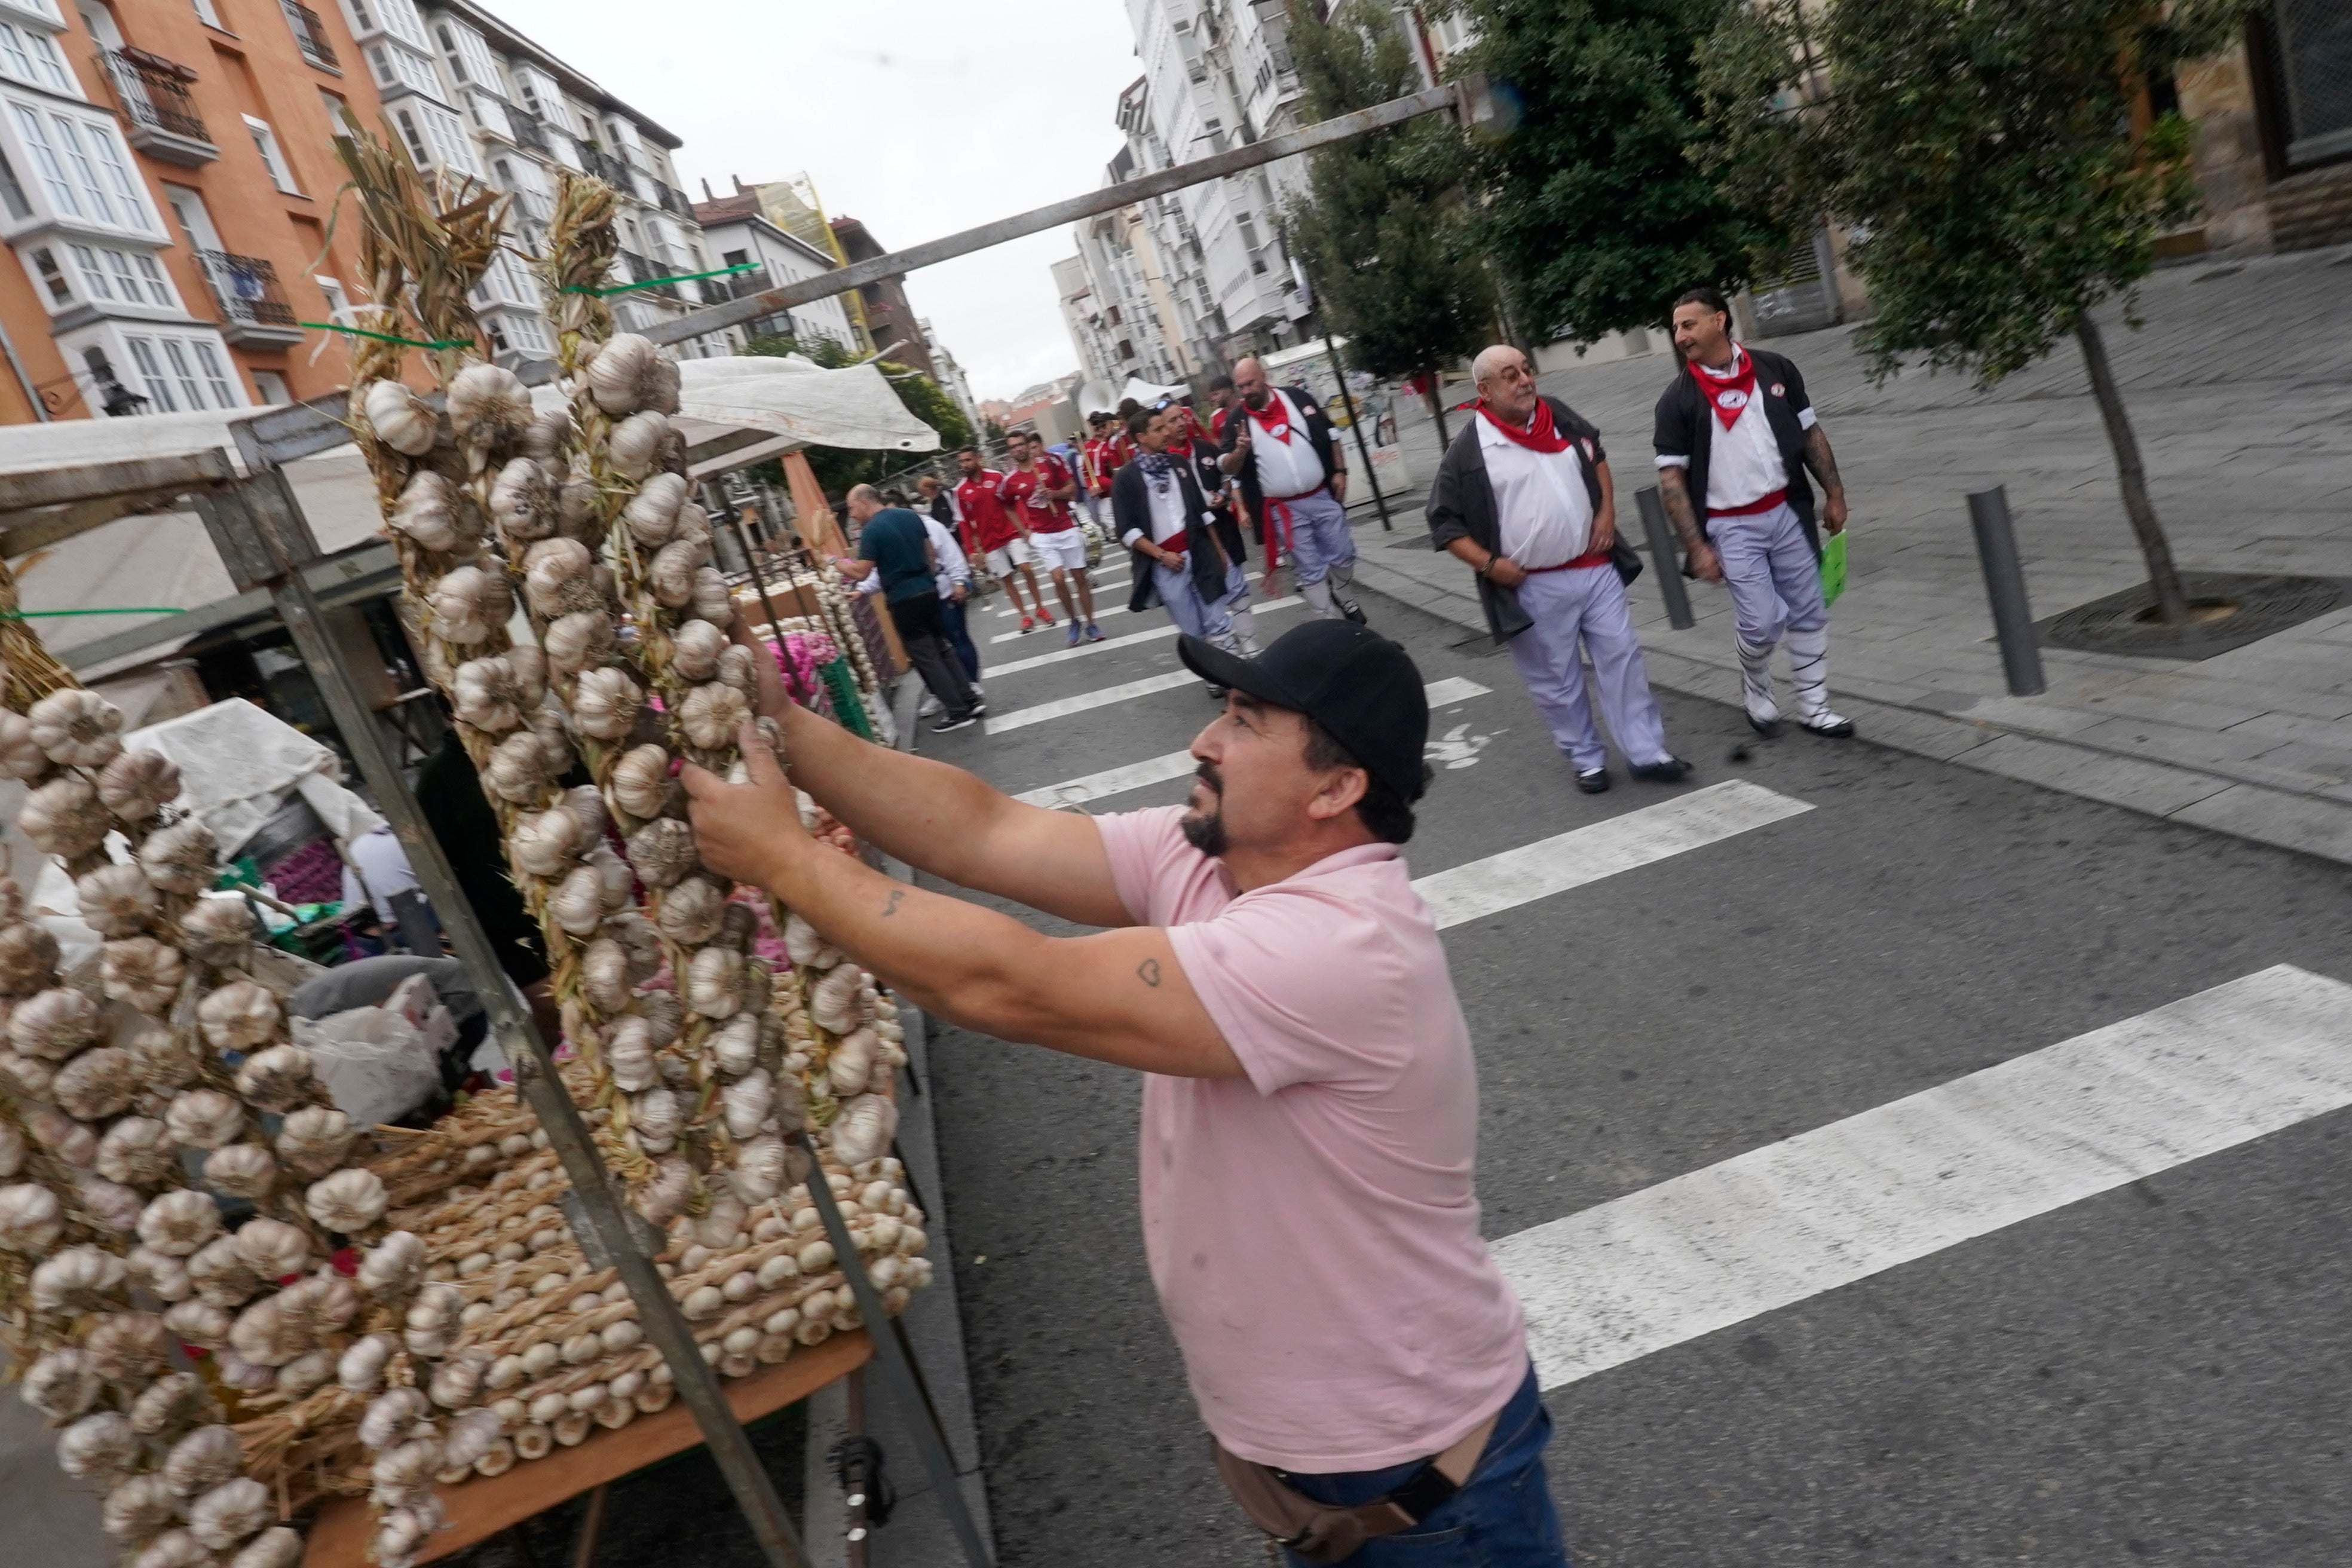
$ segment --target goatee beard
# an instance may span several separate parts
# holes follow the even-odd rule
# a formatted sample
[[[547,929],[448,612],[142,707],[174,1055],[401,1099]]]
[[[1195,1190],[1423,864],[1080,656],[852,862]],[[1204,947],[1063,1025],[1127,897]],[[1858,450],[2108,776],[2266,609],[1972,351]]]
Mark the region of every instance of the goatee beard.
[[[1185,839],[1200,853],[1212,858],[1222,858],[1228,847],[1227,836],[1221,811],[1205,816],[1196,811],[1190,811],[1181,818],[1180,826]]]

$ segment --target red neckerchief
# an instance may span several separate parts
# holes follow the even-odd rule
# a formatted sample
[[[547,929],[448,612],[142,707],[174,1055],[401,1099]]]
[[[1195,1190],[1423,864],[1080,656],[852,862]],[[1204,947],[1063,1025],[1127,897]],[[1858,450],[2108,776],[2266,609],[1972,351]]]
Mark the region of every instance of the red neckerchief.
[[[1529,427],[1524,430],[1498,416],[1482,397],[1474,406],[1480,416],[1515,444],[1540,452],[1557,454],[1569,447],[1568,437],[1558,433],[1549,404],[1538,396]]]
[[[1728,432],[1754,397],[1756,378],[1752,359],[1735,342],[1733,373],[1727,376],[1705,369],[1695,357],[1689,362],[1690,371],[1724,428]]]
[[[1252,406],[1244,401],[1239,405],[1251,420],[1259,426],[1272,439],[1287,443],[1290,428],[1286,404],[1279,391],[1269,391],[1267,407],[1262,410]]]

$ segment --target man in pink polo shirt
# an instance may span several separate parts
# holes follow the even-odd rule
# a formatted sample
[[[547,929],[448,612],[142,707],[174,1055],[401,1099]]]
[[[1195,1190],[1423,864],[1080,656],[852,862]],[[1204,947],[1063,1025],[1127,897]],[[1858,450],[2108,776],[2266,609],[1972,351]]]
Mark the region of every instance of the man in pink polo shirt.
[[[1297,626],[1255,660],[1182,638],[1185,663],[1230,695],[1192,745],[1200,775],[1188,805],[1094,817],[1024,805],[961,770],[871,745],[766,688],[761,708],[782,726],[789,784],[747,725],[748,784],[688,770],[701,858],[715,871],[764,887],[917,1005],[971,1029],[1143,1071],[1141,1218],[1153,1279],[1228,1484],[1260,1525],[1297,1550],[1290,1561],[1537,1568],[1568,1563],[1540,1461],[1551,1428],[1530,1366],[1519,1307],[1482,1242],[1474,1179],[1477,1101],[1475,1058],[1431,913],[1414,893],[1400,847],[1412,834],[1428,717],[1421,676],[1402,649],[1362,626],[1329,619]],[[1056,939],[971,902],[912,888],[814,844],[800,828],[793,783],[871,843],[941,879],[1106,931]]]

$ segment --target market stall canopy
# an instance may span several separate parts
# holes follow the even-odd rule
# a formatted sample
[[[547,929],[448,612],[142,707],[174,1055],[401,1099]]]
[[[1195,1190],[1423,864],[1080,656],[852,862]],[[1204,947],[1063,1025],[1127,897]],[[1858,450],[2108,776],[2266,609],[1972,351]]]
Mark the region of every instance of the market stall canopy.
[[[1081,414],[1091,414],[1097,411],[1113,412],[1124,402],[1130,399],[1141,405],[1148,406],[1162,399],[1188,400],[1192,395],[1190,387],[1182,384],[1161,386],[1146,383],[1131,375],[1122,387],[1114,392],[1107,381],[1089,381],[1080,386],[1075,395]]]

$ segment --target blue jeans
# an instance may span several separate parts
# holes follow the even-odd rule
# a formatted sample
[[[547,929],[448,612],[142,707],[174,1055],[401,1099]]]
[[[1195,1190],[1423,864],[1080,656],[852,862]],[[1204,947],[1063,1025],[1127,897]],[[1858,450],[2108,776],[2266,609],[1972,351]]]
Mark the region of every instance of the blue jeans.
[[[962,602],[951,600],[942,595],[940,601],[940,618],[949,646],[971,679],[977,680],[980,671],[979,656],[967,630],[966,605]]]
[[[1543,1468],[1542,1456],[1553,1429],[1532,1367],[1525,1381],[1503,1408],[1485,1450],[1464,1487],[1438,1509],[1407,1531],[1375,1539],[1345,1561],[1349,1568],[1570,1568],[1570,1559]],[[1322,1475],[1286,1473],[1287,1483],[1306,1496],[1332,1506],[1354,1506],[1384,1496],[1410,1479],[1425,1461],[1418,1459],[1387,1469]],[[1307,1568],[1303,1559],[1284,1553],[1291,1568]]]

